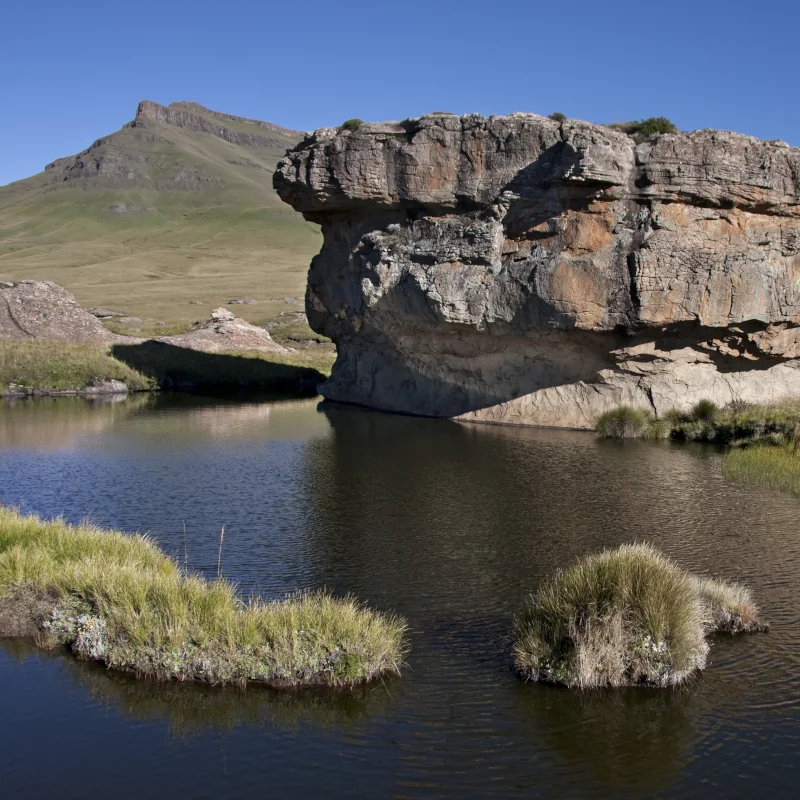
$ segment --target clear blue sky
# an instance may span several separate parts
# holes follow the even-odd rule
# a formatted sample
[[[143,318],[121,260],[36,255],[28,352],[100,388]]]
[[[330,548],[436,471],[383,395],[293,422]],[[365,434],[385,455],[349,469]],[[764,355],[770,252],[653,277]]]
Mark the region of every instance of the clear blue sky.
[[[80,3],[69,0],[5,0],[0,18],[0,110],[0,185],[36,173],[54,158],[76,153],[133,118],[138,101],[145,98],[164,104],[178,100],[193,100],[214,109],[304,130],[338,124],[346,118],[398,119],[436,110],[503,114],[511,111],[564,112],[569,116],[600,122],[664,115],[683,129],[722,128],[800,145],[800,4],[795,0],[671,0],[576,0],[555,2],[486,0],[409,0],[405,3],[359,0],[302,0],[296,3],[241,0],[147,0]]]

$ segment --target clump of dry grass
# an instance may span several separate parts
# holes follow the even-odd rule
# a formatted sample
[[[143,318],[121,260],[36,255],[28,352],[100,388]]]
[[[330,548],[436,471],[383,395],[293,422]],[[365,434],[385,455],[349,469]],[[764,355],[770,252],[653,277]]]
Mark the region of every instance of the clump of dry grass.
[[[705,638],[710,631],[757,631],[758,612],[747,590],[737,585],[693,577],[647,544],[634,544],[588,556],[569,568],[557,571],[530,599],[526,610],[515,621],[514,659],[518,672],[527,679],[558,683],[577,688],[642,684],[660,686],[679,684],[695,670],[705,667],[708,648]]]
[[[669,428],[652,414],[644,410],[626,406],[622,406],[600,415],[596,425],[597,432],[605,438],[626,439],[642,438],[651,439],[661,439],[669,437]]]
[[[752,404],[735,401],[722,408],[708,400],[701,400],[688,411],[682,413],[674,409],[658,418],[644,410],[623,406],[610,410],[599,417],[596,428],[599,434],[607,438],[671,438],[681,440],[707,442],[729,445],[739,445],[753,443],[778,444],[794,444],[800,436],[800,403],[796,400],[786,400],[770,404]]]
[[[353,684],[399,670],[404,650],[405,623],[399,618],[367,609],[352,598],[335,598],[323,592],[297,594],[279,602],[243,601],[232,584],[223,580],[210,582],[197,575],[186,575],[146,537],[102,530],[89,525],[72,526],[61,520],[47,522],[0,507],[0,594],[6,606],[33,590],[52,599],[49,618],[38,620],[41,644],[65,643],[81,656],[103,662],[108,666],[164,679],[195,680],[216,683],[259,681],[275,685]]]
[[[701,601],[705,610],[705,623],[709,632],[755,632],[766,628],[759,621],[759,610],[748,588],[736,582],[728,582],[717,579],[689,575],[694,589]]]

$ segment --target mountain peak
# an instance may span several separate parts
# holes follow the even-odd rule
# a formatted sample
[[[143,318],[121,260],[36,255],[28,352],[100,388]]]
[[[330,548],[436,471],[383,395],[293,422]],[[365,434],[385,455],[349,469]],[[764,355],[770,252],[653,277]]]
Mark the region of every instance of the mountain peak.
[[[139,103],[133,125],[149,119],[164,122],[173,126],[210,133],[231,141],[231,134],[239,141],[242,134],[255,136],[263,140],[267,134],[266,141],[257,141],[259,145],[274,146],[287,144],[282,141],[276,141],[275,136],[294,142],[304,136],[303,132],[284,128],[269,122],[231,115],[211,110],[197,103],[190,101],[173,102],[167,107],[149,100],[143,100]]]

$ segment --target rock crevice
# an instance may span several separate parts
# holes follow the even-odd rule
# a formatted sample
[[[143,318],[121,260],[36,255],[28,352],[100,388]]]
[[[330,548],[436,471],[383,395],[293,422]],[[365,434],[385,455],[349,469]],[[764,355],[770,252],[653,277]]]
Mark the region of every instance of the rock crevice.
[[[734,133],[711,131],[655,136],[639,144],[620,131],[576,121],[558,122],[529,113],[500,117],[432,115],[405,122],[365,124],[355,130],[323,129],[310,135],[280,162],[273,182],[281,197],[323,229],[324,245],[310,267],[306,304],[311,327],[335,340],[339,354],[331,379],[321,390],[327,398],[393,411],[498,422],[591,427],[599,414],[621,402],[662,412],[707,398],[720,402],[776,400],[800,392],[800,151],[781,142],[764,142]]]

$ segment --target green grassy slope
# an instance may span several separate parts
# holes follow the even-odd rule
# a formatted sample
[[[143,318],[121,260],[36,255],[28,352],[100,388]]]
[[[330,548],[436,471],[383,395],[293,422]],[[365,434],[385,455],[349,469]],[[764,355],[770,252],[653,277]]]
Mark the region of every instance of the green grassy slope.
[[[176,103],[166,108],[143,102],[135,120],[78,155],[57,160],[40,174],[0,188],[0,279],[51,279],[72,291],[83,306],[101,306],[143,318],[145,331],[160,319],[170,326],[185,324],[232,297],[251,297],[259,303],[235,307],[236,314],[261,325],[285,310],[302,310],[302,303],[292,306],[269,297],[303,296],[307,266],[320,245],[319,231],[280,201],[272,188],[272,173],[278,160],[302,135],[264,123],[217,114],[191,103]],[[202,300],[203,306],[189,305],[190,300]]]

